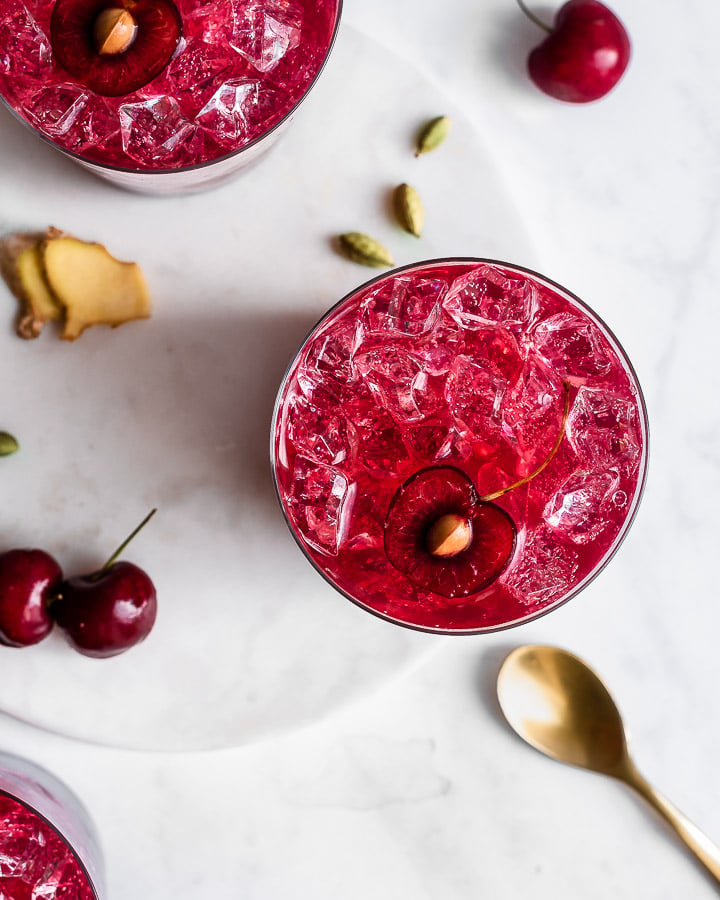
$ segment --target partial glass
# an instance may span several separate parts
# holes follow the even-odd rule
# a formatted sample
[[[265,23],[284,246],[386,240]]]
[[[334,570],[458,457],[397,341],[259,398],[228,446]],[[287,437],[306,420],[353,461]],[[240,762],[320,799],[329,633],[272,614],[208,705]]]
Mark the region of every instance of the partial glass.
[[[127,189],[155,194],[202,190],[215,186],[261,158],[284,132],[296,110],[317,79],[329,55],[339,24],[342,0],[163,0],[162,6],[171,8],[181,21],[180,38],[173,53],[157,76],[131,92],[117,96],[96,91],[113,91],[113,65],[120,73],[125,58],[141,69],[147,56],[140,39],[148,32],[150,45],[154,39],[143,10],[152,7],[150,0],[124,4],[109,0],[4,0],[0,7],[0,95],[12,112],[42,138],[91,172]],[[123,52],[110,56],[96,52],[96,38],[59,27],[56,12],[61,3],[93,21],[108,9],[126,8],[135,16],[137,37]],[[80,53],[107,69],[108,85],[100,88],[83,67],[72,62]],[[72,74],[58,62],[58,54],[75,70]]]
[[[0,896],[5,900],[101,900],[105,897],[102,860],[98,839],[88,815],[78,798],[52,774],[27,760],[0,752]]]

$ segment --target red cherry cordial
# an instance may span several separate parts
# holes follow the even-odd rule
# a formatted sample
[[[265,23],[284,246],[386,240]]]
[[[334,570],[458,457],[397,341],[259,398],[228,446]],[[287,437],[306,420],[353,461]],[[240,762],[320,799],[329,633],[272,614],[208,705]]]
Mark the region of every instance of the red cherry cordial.
[[[182,22],[178,9],[171,0],[62,0],[57,0],[51,19],[51,38],[53,52],[59,65],[97,94],[108,96],[118,96],[131,93],[148,83],[162,71],[175,53],[182,34]]]

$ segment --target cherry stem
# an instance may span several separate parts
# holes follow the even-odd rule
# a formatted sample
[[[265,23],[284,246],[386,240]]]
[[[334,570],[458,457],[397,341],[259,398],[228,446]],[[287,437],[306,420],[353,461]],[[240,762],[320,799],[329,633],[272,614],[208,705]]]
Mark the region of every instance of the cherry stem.
[[[563,439],[570,408],[570,391],[568,383],[563,382],[564,396],[564,403],[562,419],[558,434],[552,449],[548,455],[543,461],[531,474],[508,486],[485,496],[481,497],[481,502],[486,502],[493,501],[507,493],[516,489],[528,483],[541,474],[550,463],[558,451]]]
[[[524,0],[517,0],[518,5],[525,15],[535,24],[548,33],[552,33],[552,28],[540,19],[533,13],[529,9],[523,1]]]
[[[155,507],[121,544],[115,551],[99,571],[104,572],[112,566],[124,550],[137,535],[147,524],[157,511]]]

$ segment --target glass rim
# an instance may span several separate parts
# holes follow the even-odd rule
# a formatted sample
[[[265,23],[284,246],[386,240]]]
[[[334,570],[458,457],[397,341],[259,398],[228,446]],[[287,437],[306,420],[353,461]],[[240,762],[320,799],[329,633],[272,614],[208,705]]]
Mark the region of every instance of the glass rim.
[[[496,633],[530,623],[556,610],[573,599],[595,580],[613,558],[624,541],[635,519],[646,487],[649,452],[649,422],[644,394],[636,372],[624,348],[614,333],[599,315],[583,300],[558,282],[535,270],[518,264],[490,258],[461,256],[426,259],[391,269],[354,288],[329,308],[311,328],[292,357],[284,373],[276,396],[271,423],[270,440],[270,458],[272,478],[276,496],[288,529],[307,560],[331,587],[356,606],[384,621],[418,632],[449,636],[472,635]],[[303,349],[327,319],[333,315],[341,306],[379,282],[411,271],[448,264],[477,266],[490,265],[521,273],[548,285],[575,303],[595,321],[608,338],[631,378],[637,393],[643,445],[638,478],[629,512],[615,538],[595,567],[565,595],[543,608],[501,624],[468,628],[435,627],[413,623],[373,608],[354,597],[327,575],[310,554],[287,513],[277,476],[276,431],[279,414],[284,405],[284,395],[288,380]]]
[[[92,893],[94,900],[101,900],[99,893],[85,863],[82,859],[69,839],[55,823],[49,819],[47,815],[38,810],[34,805],[3,788],[0,788],[0,796],[5,797],[19,804],[38,818],[60,839],[69,850],[82,872]]]
[[[0,99],[13,117],[44,142],[70,159],[84,166],[94,167],[102,171],[141,176],[153,176],[197,172],[232,159],[257,146],[283,127],[292,117],[314,88],[326,66],[338,36],[342,14],[344,0],[335,0],[335,17],[331,37],[319,68],[302,94],[289,110],[274,124],[251,141],[241,147],[209,160],[180,167],[152,168],[136,168],[101,162],[69,149],[63,147],[21,115],[11,104],[0,90]]]

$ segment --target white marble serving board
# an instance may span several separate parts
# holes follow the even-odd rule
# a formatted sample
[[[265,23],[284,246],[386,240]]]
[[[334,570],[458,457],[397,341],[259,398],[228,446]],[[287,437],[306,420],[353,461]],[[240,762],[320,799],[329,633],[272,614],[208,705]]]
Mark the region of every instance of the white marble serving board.
[[[269,425],[275,393],[289,359],[311,326],[330,305],[373,274],[336,256],[331,236],[346,230],[367,230],[391,247],[399,264],[445,255],[481,255],[532,265],[532,252],[520,218],[507,196],[486,143],[442,92],[415,69],[351,28],[344,28],[326,72],[282,143],[250,173],[210,194],[162,199],[125,194],[97,180],[55,153],[0,110],[0,231],[35,230],[53,224],[86,239],[103,241],[115,255],[142,263],[154,297],[153,318],[117,329],[94,328],[73,345],[59,340],[51,327],[35,342],[23,342],[13,334],[14,300],[0,288],[0,427],[18,435],[22,452],[1,462],[0,548],[39,546],[55,554],[69,575],[96,569],[152,506],[160,512],[124,556],[145,568],[157,585],[160,609],[157,626],[144,645],[110,661],[91,661],[72,652],[58,635],[28,651],[3,650],[0,709],[29,722],[81,739],[125,747],[175,750],[233,746],[316,718],[369,691],[437,647],[443,639],[414,633],[377,620],[341,598],[311,568],[291,539],[274,496],[269,469]],[[397,229],[387,217],[388,192],[402,180],[417,186],[427,208],[426,235],[419,241]],[[439,113],[453,116],[452,136],[440,151],[416,161],[411,150],[418,123]],[[391,89],[396,109],[371,102]]]

